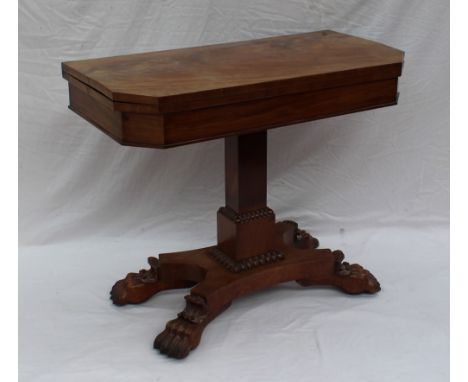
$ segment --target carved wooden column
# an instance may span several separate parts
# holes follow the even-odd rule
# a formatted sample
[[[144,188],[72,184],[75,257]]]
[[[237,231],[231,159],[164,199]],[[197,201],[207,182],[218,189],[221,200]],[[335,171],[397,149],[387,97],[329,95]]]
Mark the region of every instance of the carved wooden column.
[[[272,251],[271,256],[275,256],[272,246],[274,242],[273,238],[275,221],[274,211],[267,207],[267,131],[225,138],[225,187],[226,206],[219,209],[217,216],[218,230],[218,249],[222,254],[218,252],[218,256],[227,255],[237,262],[231,262],[232,266],[242,260],[246,261],[253,256],[264,255]]]

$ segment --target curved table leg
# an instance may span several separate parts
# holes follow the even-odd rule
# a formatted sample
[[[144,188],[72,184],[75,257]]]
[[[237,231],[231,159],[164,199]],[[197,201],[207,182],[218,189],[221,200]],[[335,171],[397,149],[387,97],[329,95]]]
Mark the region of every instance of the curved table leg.
[[[347,262],[343,262],[344,254],[340,251],[333,251],[337,258],[337,260],[334,272],[328,275],[321,275],[318,277],[313,277],[296,280],[298,284],[303,286],[322,285],[327,285],[334,286],[349,294],[357,294],[366,293],[373,294],[379,292],[381,289],[380,284],[374,276],[369,271],[358,264],[350,264]]]
[[[130,273],[123,279],[116,282],[112,288],[110,293],[110,297],[114,304],[120,306],[128,304],[138,304],[147,300],[155,294],[161,291],[169,289],[187,288],[192,286],[196,283],[188,280],[177,279],[169,281],[162,281],[159,277],[159,270],[160,266],[158,258],[150,257],[148,261],[150,265],[150,269],[146,270],[140,270],[139,273]]]

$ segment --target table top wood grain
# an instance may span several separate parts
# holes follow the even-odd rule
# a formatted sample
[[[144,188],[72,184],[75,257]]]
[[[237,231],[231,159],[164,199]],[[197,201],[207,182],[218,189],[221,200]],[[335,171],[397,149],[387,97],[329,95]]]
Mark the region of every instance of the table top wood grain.
[[[308,33],[197,47],[66,62],[62,63],[62,72],[70,87],[70,108],[123,144],[154,147],[166,147],[253,131],[372,108],[395,104],[397,99],[397,79],[401,74],[404,52],[366,39],[330,31]],[[229,128],[222,127],[227,122]]]

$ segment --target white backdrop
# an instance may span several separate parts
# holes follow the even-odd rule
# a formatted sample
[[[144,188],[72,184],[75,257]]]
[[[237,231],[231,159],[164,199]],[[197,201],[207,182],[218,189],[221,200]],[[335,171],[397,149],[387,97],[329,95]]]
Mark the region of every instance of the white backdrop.
[[[19,31],[20,331],[20,374],[23,381],[142,380],[210,380],[308,380],[357,381],[444,381],[448,379],[448,327],[449,83],[449,1],[436,0],[287,0],[53,1],[19,1]],[[215,242],[215,210],[224,203],[223,142],[219,140],[167,150],[122,147],[67,109],[68,101],[67,83],[61,77],[61,61],[167,49],[312,31],[330,29],[382,42],[406,51],[398,106],[276,129],[269,132],[269,206],[275,210],[278,218],[292,218],[320,238],[324,247],[342,248],[350,260],[368,265],[384,286],[380,296],[351,298],[327,289],[307,290],[289,284],[240,300],[207,329],[199,348],[180,366],[152,351],[152,339],[183,306],[183,291],[165,293],[140,306],[116,309],[106,301],[109,286],[128,271],[142,268],[148,255],[209,245]]]

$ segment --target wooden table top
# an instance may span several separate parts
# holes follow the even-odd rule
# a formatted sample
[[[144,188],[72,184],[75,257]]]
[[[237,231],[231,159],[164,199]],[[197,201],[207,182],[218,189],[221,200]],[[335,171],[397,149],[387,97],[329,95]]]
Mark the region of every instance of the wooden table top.
[[[321,31],[310,33],[215,45],[67,62],[62,63],[63,76],[70,82],[70,108],[122,143],[136,146],[166,147],[252,131],[392,104],[396,103],[396,84],[401,72],[404,55],[402,51],[371,41],[331,31]],[[271,108],[281,109],[280,114]]]

